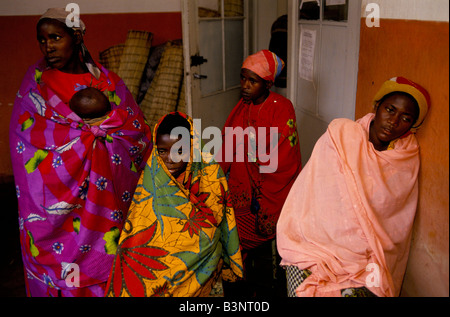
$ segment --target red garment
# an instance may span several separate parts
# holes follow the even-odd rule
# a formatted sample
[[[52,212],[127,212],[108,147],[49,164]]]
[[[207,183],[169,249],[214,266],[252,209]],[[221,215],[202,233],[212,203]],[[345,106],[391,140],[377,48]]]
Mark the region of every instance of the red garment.
[[[222,131],[223,145],[222,151],[223,155],[221,166],[225,173],[229,173],[228,181],[230,189],[230,199],[235,210],[241,245],[244,250],[254,248],[275,237],[276,224],[285,200],[295,180],[301,169],[301,159],[296,122],[295,112],[291,102],[281,95],[271,92],[266,101],[259,105],[247,104],[241,99],[229,116]],[[266,139],[265,145],[266,149],[262,154],[270,154],[270,127],[278,128],[279,140],[275,147],[278,151],[277,155],[278,165],[275,171],[271,173],[260,173],[260,167],[270,165],[270,161],[266,163],[256,152],[256,160],[249,159],[248,150],[249,137],[243,137],[242,143],[236,142],[228,149],[233,151],[233,162],[226,162],[227,148],[226,134],[231,132],[226,129],[241,127],[245,130],[250,126],[255,127],[257,145],[260,139],[258,127],[265,127]],[[245,151],[244,162],[237,162],[242,144]],[[259,205],[259,210],[251,210],[252,200],[252,195]],[[240,148],[234,144],[241,144]]]

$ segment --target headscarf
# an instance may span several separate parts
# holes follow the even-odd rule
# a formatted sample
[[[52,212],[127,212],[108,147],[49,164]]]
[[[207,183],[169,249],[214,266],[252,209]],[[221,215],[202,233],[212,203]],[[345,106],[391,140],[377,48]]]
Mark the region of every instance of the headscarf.
[[[79,26],[75,26],[71,27],[67,26],[66,19],[70,12],[65,10],[65,8],[50,8],[40,17],[39,21],[45,18],[49,19],[53,19],[58,21],[62,23],[67,27],[75,31],[80,31],[81,35],[84,36],[86,29],[84,22],[79,18]],[[99,79],[101,71],[96,65],[82,39],[81,45],[80,43],[81,48],[81,52],[84,62],[90,73],[97,79]]]
[[[403,77],[395,77],[385,82],[384,82],[380,89],[377,93],[374,98],[374,104],[378,104],[378,101],[388,94],[394,92],[404,92],[409,94],[417,101],[419,108],[420,113],[415,125],[412,127],[411,132],[415,132],[422,124],[429,110],[431,105],[431,101],[430,96],[426,89],[414,82],[410,80]]]
[[[273,83],[277,77],[281,72],[284,68],[285,64],[277,55],[272,52],[268,50],[262,50],[248,57],[247,57],[242,66],[244,68],[251,70],[263,79],[267,81],[271,81]]]

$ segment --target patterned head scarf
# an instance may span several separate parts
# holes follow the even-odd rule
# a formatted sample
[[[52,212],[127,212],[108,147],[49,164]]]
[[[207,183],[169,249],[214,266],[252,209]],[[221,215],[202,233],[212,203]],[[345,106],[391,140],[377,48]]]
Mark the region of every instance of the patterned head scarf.
[[[68,27],[66,23],[66,19],[70,12],[65,10],[65,8],[50,8],[40,17],[39,21],[45,18],[49,19],[53,19],[58,21],[64,24],[69,28],[75,31],[80,31],[81,35],[84,36],[86,29],[84,22],[79,18],[79,26]],[[99,80],[100,74],[100,70],[96,65],[88,50],[83,41],[81,43],[81,51],[84,62],[89,71],[93,75]]]
[[[431,106],[431,101],[430,96],[426,89],[414,82],[403,77],[394,77],[383,84],[378,92],[374,98],[374,105],[385,96],[390,93],[395,92],[404,92],[409,94],[417,101],[420,111],[418,119],[415,125],[411,129],[414,133],[422,124]]]
[[[281,72],[284,68],[285,64],[277,55],[272,52],[268,50],[262,50],[250,56],[243,62],[242,68],[245,68],[251,70],[263,79],[269,81],[274,82],[277,77]]]

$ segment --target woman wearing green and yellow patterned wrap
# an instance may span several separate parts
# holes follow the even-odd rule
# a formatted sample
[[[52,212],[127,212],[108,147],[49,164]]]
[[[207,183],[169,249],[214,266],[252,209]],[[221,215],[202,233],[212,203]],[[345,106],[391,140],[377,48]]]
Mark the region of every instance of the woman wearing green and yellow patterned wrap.
[[[222,170],[215,161],[208,162],[200,151],[201,143],[191,119],[182,113],[176,112],[163,117],[154,129],[154,141],[156,145],[141,177],[122,233],[107,289],[107,296],[127,296],[147,297],[151,296],[178,297],[208,296],[219,277],[230,282],[242,276],[242,261],[233,207],[228,203],[228,186]],[[175,128],[181,128],[185,133],[170,139],[170,133]],[[173,148],[180,144],[184,144],[179,149],[181,156],[178,161],[174,156],[179,152]],[[185,159],[187,152],[189,159]]]

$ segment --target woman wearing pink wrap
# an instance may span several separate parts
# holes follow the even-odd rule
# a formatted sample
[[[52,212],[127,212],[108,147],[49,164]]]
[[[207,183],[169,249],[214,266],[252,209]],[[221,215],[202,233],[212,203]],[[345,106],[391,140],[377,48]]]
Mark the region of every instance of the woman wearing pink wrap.
[[[419,146],[414,133],[424,120],[430,105],[430,98],[426,90],[417,84],[404,78],[398,77],[385,82],[375,97],[375,113],[368,114],[356,122],[346,119],[339,119],[332,121],[326,132],[318,141],[310,159],[292,187],[281,213],[277,227],[277,246],[282,259],[281,265],[287,270],[289,296],[376,296],[391,297],[399,295],[408,257],[412,229],[418,198]]]

